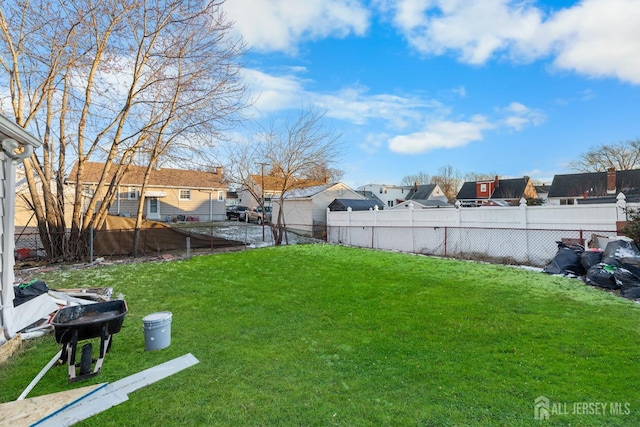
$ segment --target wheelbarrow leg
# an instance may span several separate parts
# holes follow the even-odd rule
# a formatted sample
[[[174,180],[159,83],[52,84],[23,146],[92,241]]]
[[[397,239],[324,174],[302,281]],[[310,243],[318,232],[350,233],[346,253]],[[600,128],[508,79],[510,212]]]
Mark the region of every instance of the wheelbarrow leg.
[[[111,341],[112,335],[107,333],[106,329],[106,325],[102,328],[101,335],[100,350],[99,357],[96,362],[94,370],[94,375],[100,372],[103,361],[106,354],[109,350],[111,345]]]
[[[76,358],[76,350],[78,338],[78,332],[74,331],[72,339],[66,344],[66,348],[64,352],[66,352],[67,356],[68,374],[68,381],[73,382],[76,376],[75,360]]]

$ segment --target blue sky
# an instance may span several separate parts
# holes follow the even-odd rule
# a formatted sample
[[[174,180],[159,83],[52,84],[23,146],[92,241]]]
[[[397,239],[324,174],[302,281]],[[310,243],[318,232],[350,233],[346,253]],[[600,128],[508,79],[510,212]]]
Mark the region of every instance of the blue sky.
[[[531,1],[485,0],[228,0],[223,7],[237,34],[242,36],[250,51],[245,59],[245,79],[255,99],[253,119],[266,123],[313,105],[326,110],[327,125],[343,135],[339,138],[345,152],[338,167],[346,172],[342,181],[353,187],[369,184],[400,184],[403,177],[421,172],[435,175],[442,166],[451,165],[461,173],[496,173],[505,178],[527,176],[548,184],[556,173],[572,173],[567,164],[591,148],[640,138],[640,0]]]

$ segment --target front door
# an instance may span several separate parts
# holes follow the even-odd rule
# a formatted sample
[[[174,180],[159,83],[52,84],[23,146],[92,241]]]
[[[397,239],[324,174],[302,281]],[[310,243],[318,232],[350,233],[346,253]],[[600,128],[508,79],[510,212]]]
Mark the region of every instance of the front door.
[[[158,198],[148,198],[147,209],[147,218],[150,219],[160,219],[159,200]]]

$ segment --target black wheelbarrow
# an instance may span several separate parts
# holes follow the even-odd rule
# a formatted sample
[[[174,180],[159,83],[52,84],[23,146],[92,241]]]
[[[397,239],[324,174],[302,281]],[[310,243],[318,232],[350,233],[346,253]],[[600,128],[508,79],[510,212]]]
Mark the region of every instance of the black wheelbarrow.
[[[104,358],[111,346],[112,335],[119,332],[128,309],[126,302],[122,299],[98,303],[66,307],[58,311],[52,321],[55,331],[55,338],[57,343],[62,345],[62,353],[59,361],[61,364],[66,362],[68,366],[68,382],[71,383],[96,376],[100,372]],[[83,345],[80,358],[80,363],[76,366],[77,342],[100,337],[100,344],[99,357],[94,360],[92,344],[90,342]],[[76,376],[76,368],[79,368],[79,372]]]

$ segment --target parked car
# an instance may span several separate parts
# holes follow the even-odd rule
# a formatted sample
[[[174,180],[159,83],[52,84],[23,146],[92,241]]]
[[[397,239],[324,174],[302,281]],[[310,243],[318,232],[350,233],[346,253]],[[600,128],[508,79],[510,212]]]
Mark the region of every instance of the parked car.
[[[272,211],[270,206],[265,206],[265,211],[266,215],[264,215],[260,206],[257,206],[248,211],[247,212],[249,223],[254,221],[258,223],[258,224],[267,223],[271,221],[271,213]]]
[[[248,207],[235,205],[227,207],[226,214],[228,220],[237,219],[235,220],[241,221],[245,221],[246,219],[246,213],[249,209]]]

